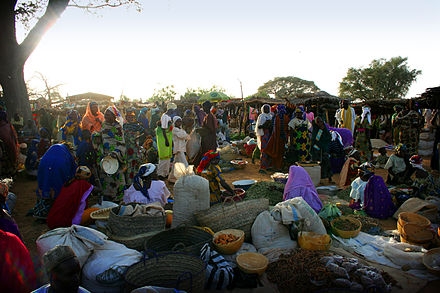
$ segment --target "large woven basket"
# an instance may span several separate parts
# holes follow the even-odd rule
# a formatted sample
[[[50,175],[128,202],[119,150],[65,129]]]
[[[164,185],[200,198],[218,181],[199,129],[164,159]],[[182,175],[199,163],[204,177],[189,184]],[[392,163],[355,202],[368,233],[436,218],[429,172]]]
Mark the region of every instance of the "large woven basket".
[[[192,254],[200,256],[200,251],[203,246],[207,243],[211,242],[213,237],[210,233],[201,229],[193,227],[180,227],[161,232],[157,234],[145,241],[145,250],[152,250],[157,253],[172,252],[183,252]]]
[[[147,259],[142,260],[128,268],[125,275],[126,285],[126,292],[130,292],[134,289],[146,286],[156,286],[181,290],[188,292],[204,292],[205,272],[206,264],[198,257],[189,254],[181,253],[168,253],[166,254],[157,254]]]
[[[145,240],[146,241],[150,239],[157,234],[161,232],[162,231],[152,231],[154,232],[143,233],[145,234],[140,234],[128,237],[121,237],[117,235],[114,235],[110,233],[108,234],[109,240],[111,240],[125,245],[126,247],[140,251],[144,249]]]
[[[205,226],[210,228],[215,232],[226,229],[237,229],[245,231],[245,241],[251,241],[251,228],[257,216],[263,211],[267,210],[269,206],[269,200],[266,198],[259,198],[261,199],[256,199],[238,202],[229,202],[215,205],[206,210],[195,213],[195,216],[200,226]]]
[[[155,231],[160,231],[165,230],[166,218],[166,214],[164,211],[160,216],[142,215],[133,217],[129,216],[119,216],[118,214],[120,207],[115,207],[111,209],[109,218],[108,223],[108,227],[112,234],[121,237],[129,237],[140,234],[143,234]],[[136,204],[129,204],[133,206]]]

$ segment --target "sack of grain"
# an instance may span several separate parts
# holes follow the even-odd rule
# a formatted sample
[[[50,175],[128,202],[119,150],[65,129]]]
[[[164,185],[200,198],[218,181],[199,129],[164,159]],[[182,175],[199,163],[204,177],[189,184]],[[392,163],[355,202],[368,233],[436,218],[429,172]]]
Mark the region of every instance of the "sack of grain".
[[[178,227],[181,224],[192,225],[196,225],[196,221],[193,213],[204,210],[209,209],[210,205],[210,198],[209,181],[202,177],[194,174],[191,165],[187,169],[182,163],[176,163],[175,170],[176,176],[178,179],[174,186],[174,199],[172,228]]]
[[[434,140],[427,141],[425,140],[420,140],[419,143],[419,149],[422,150],[432,150],[434,145]]]

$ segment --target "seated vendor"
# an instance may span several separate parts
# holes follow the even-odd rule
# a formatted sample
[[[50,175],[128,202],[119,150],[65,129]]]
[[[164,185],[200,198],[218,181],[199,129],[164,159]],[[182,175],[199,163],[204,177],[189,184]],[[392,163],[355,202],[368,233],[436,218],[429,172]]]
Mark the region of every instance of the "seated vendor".
[[[366,213],[370,217],[383,219],[392,216],[395,211],[395,207],[392,201],[391,195],[381,176],[374,175],[374,167],[371,163],[367,162],[359,166],[360,172],[360,180],[356,179],[352,185],[352,192],[354,193],[349,195],[355,200],[349,205],[354,209],[358,209],[362,208]],[[362,196],[362,191],[363,193],[363,199]],[[356,180],[358,180],[356,185]]]
[[[87,181],[91,176],[91,172],[89,168],[85,166],[81,166],[77,168],[74,178],[65,183],[50,209],[47,218],[48,228],[53,229],[61,227],[69,227],[73,224],[77,225],[82,224],[82,216],[87,206],[87,199],[93,190],[93,186]]]
[[[405,159],[407,157],[406,150],[406,146],[400,143],[396,146],[395,150],[395,154],[392,154],[388,160],[384,168],[388,170],[388,174],[387,181],[388,184],[397,185],[407,183],[409,177],[407,176],[408,172],[408,168],[407,163]]]
[[[226,194],[230,196],[235,194],[233,190],[225,181],[222,177],[222,172],[220,166],[218,165],[220,161],[220,156],[218,152],[214,151],[207,151],[204,155],[197,169],[197,173],[204,177],[209,181],[210,193],[210,201],[211,205],[221,202],[222,198],[221,197],[222,193],[220,189],[220,185],[226,189]],[[206,174],[202,173],[206,169]]]
[[[375,167],[378,168],[384,168],[389,159],[387,155],[387,152],[385,147],[381,147],[378,151],[380,155],[375,159]]]
[[[133,181],[129,188],[124,191],[123,201],[127,204],[130,203],[148,203],[159,202],[163,208],[166,205],[168,197],[170,196],[170,193],[164,182],[158,179],[156,165],[149,163],[140,166],[138,173],[134,176]]]
[[[361,153],[355,149],[353,149],[348,155],[348,157],[344,164],[344,165],[341,171],[340,176],[339,187],[341,188],[345,188],[351,185],[352,181],[358,176],[358,172],[357,168],[360,160]]]
[[[409,162],[414,169],[415,167],[414,179],[412,185],[414,191],[414,195],[423,199],[429,196],[438,196],[440,193],[440,183],[438,178],[434,178],[429,172],[424,169],[423,164],[423,158],[419,155],[415,155],[410,158]]]

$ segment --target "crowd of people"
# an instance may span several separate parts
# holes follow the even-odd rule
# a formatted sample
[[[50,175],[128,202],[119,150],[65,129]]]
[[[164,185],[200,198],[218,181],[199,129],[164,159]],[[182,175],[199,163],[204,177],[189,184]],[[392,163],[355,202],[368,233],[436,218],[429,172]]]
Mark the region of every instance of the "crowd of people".
[[[95,192],[105,200],[120,203],[149,203],[158,202],[164,207],[171,194],[166,185],[177,181],[175,169],[177,165],[187,167],[191,164],[197,167],[195,171],[209,181],[211,205],[222,202],[225,196],[234,194],[233,188],[224,180],[218,149],[218,140],[230,141],[228,112],[207,101],[190,109],[178,109],[175,103],[143,109],[127,108],[122,111],[111,105],[101,112],[98,103],[90,101],[83,116],[76,110],[69,111],[64,120],[56,119],[48,111],[40,109],[38,119],[25,121],[17,114],[9,121],[6,111],[0,111],[1,177],[13,176],[19,168],[37,178],[36,203],[31,213],[34,217],[45,220],[49,228],[67,227],[73,224],[84,224],[88,197]],[[394,186],[411,183],[418,197],[423,198],[440,193],[438,181],[423,166],[423,159],[417,152],[419,132],[423,125],[422,116],[411,102],[407,108],[396,107],[389,124],[392,128],[375,127],[378,119],[373,119],[370,107],[364,106],[358,114],[347,100],[342,102],[335,116],[336,125],[330,126],[328,118],[315,114],[310,107],[287,105],[263,105],[260,110],[252,108],[248,119],[256,139],[256,150],[259,154],[260,172],[289,170],[289,178],[284,191],[284,200],[300,196],[317,212],[323,207],[310,176],[295,163],[317,161],[321,168],[321,178],[331,183],[333,174],[340,173],[338,187],[349,190],[352,209],[362,209],[371,217],[386,218],[394,213],[395,207],[386,184]],[[11,277],[14,281],[7,284],[28,290],[35,289],[35,277],[28,251],[22,242],[19,230],[11,215],[17,197],[8,191],[8,184],[1,182],[0,187],[0,241],[10,254],[8,259],[20,259],[14,271],[2,272],[1,279]],[[67,284],[77,284],[78,262],[70,248],[61,246],[46,253],[44,261],[49,274],[59,276],[35,292],[49,292],[51,287],[64,289]],[[394,152],[389,158],[386,148],[379,149],[379,156],[374,157],[370,138],[380,136],[394,146]],[[200,142],[198,151],[191,159],[187,153],[187,143],[195,136]],[[435,129],[437,143],[440,131],[439,116],[435,111],[429,125]],[[387,170],[386,180],[374,174],[376,167]],[[439,155],[435,145],[433,158]]]

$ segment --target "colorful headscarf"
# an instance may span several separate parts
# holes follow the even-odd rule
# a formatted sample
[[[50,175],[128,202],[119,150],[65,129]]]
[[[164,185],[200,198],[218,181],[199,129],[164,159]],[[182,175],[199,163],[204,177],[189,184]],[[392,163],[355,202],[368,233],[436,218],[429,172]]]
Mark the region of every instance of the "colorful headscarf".
[[[395,147],[395,151],[397,152],[400,151],[407,151],[407,146],[406,148],[405,144],[400,143]]]
[[[99,107],[97,102],[92,101],[88,103],[84,116],[80,124],[81,129],[87,129],[91,131],[91,132],[100,130],[102,122],[104,121],[104,116],[102,112],[100,112]],[[96,115],[93,115],[91,109],[92,105],[97,105],[98,109]],[[98,118],[99,122],[95,120]]]
[[[287,113],[286,111],[286,107],[283,105],[278,105],[277,108],[277,112],[278,114],[283,115]]]
[[[364,173],[364,174],[368,175],[369,174],[373,174],[375,169],[375,168],[370,162],[366,162],[362,164],[359,166],[359,170],[360,168]]]
[[[277,109],[277,105],[273,105],[271,108],[271,112],[274,113]]]
[[[410,159],[409,161],[411,165],[415,168],[421,169],[422,170],[426,170],[423,167],[423,158],[419,155],[413,155]]]
[[[122,127],[123,126],[124,120],[122,117],[122,116],[118,110],[115,106],[109,106],[106,110],[106,112],[109,111],[113,114],[115,115],[116,119],[119,123]]]
[[[303,107],[296,107],[295,109],[295,113],[303,113],[304,111]]]
[[[213,158],[220,157],[220,154],[216,151],[212,150],[205,153],[198,167],[197,168],[197,172],[200,173],[207,167]]]
[[[79,145],[80,141],[81,141],[80,136],[81,138],[81,130],[80,125],[81,119],[77,111],[76,110],[72,110],[67,113],[67,120],[63,126],[59,129],[62,131],[62,138],[63,140],[67,140],[67,135],[72,135],[74,140],[74,145]],[[76,117],[76,121],[72,120],[73,117]]]

